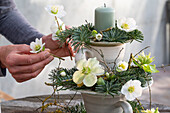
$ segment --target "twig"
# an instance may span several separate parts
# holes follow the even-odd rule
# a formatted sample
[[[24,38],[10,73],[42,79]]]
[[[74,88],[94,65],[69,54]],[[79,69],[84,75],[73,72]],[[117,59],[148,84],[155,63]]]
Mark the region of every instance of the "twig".
[[[107,64],[104,58],[104,56],[102,50],[100,49],[100,52],[96,49],[89,46],[86,47],[92,50],[92,49],[97,52],[101,57],[103,59],[103,61],[100,60],[101,63],[103,63],[106,67],[108,71],[112,72],[111,70]],[[101,52],[101,53],[100,53]]]
[[[133,56],[132,52],[130,55],[130,58],[128,64],[128,69],[130,69],[130,66],[132,62]]]
[[[102,32],[106,32],[111,30],[113,28],[111,27],[109,28],[108,28],[105,30],[100,31],[100,34]]]
[[[42,111],[47,110],[43,108],[46,106],[44,104],[47,100],[53,96],[55,92],[55,89],[54,92],[49,96],[45,98],[42,102],[41,111],[44,112]]]
[[[136,108],[135,108],[138,113],[140,113],[138,109]]]
[[[115,68],[116,64],[116,62],[118,58],[120,55],[120,54],[124,48],[122,48],[119,52],[115,60],[114,59],[114,63],[113,70]]]
[[[90,22],[89,24],[87,20],[84,21],[86,22],[88,26],[88,30],[91,32],[90,28],[89,27]]]
[[[54,84],[45,82],[45,85],[50,86],[54,86]]]
[[[143,110],[145,110],[142,105],[138,98],[136,98],[137,101]]]
[[[56,95],[57,94],[55,93],[54,94],[54,104],[57,104]],[[55,87],[54,85],[53,88],[54,92],[55,92],[56,92],[57,88],[57,86]],[[58,98],[58,100],[59,100],[59,99]]]
[[[149,84],[149,81],[147,81],[147,83],[149,91],[149,96],[150,104],[150,108],[151,110],[152,99],[151,95],[152,97],[151,92],[151,88]],[[148,75],[145,71],[145,75],[148,76]]]
[[[111,69],[110,69],[105,60],[104,55],[101,49],[100,48],[101,56],[102,58],[104,63],[108,70],[108,71],[112,73]]]
[[[149,86],[149,82],[147,81],[148,86],[149,90],[149,93],[150,97],[149,95],[150,99],[150,110],[151,108],[152,101],[151,92],[151,87]]]
[[[58,69],[59,69],[61,64],[61,60],[59,59]]]
[[[99,60],[99,62],[103,63],[106,67],[109,72],[112,72],[108,65],[107,66],[106,62]]]
[[[133,56],[132,52],[130,55],[130,58],[128,64],[128,69],[130,69],[130,66],[132,62],[132,59],[142,52],[144,50],[150,47],[151,46],[148,46],[146,47],[141,50],[136,54]]]
[[[170,65],[170,64],[166,65],[162,64],[162,66],[156,68],[163,68],[163,69],[165,73],[166,71],[165,67],[169,67]]]
[[[50,54],[53,56],[64,61],[66,59],[64,59],[53,54]]]
[[[66,82],[74,80],[72,79],[68,79],[66,80],[62,80],[62,82]]]
[[[44,104],[47,100],[53,96],[55,92],[57,90],[53,90],[55,91],[52,93],[53,94],[49,96],[43,100],[42,104],[44,107]]]
[[[68,103],[67,106],[69,106],[69,105],[76,95],[77,94],[77,90],[75,93]]]
[[[150,47],[151,46],[148,46],[146,47],[141,50],[136,54],[133,56],[135,57],[139,54],[144,50]]]

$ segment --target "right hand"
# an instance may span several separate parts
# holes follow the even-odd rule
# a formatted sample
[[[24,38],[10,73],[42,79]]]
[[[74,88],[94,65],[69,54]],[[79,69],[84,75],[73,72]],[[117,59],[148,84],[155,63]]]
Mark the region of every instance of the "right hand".
[[[4,68],[8,68],[9,71],[12,75],[14,79],[18,82],[23,82],[31,79],[36,77],[43,69],[45,66],[53,60],[53,58],[48,51],[45,50],[45,51],[35,54],[30,54],[30,46],[23,44],[21,45],[14,45],[0,46],[0,57],[1,67]]]

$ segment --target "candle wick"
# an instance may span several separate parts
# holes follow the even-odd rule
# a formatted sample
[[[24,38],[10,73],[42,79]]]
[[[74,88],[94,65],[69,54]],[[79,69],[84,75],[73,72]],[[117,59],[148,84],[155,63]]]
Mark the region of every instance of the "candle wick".
[[[104,3],[104,7],[106,7],[106,3]]]

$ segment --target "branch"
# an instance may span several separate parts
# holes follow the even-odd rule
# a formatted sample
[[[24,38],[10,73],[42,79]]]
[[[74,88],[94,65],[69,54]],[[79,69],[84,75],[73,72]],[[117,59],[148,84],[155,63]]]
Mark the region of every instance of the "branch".
[[[148,46],[146,47],[141,50],[136,54],[133,56],[135,57],[139,54],[144,50],[150,47],[151,46]]]
[[[114,59],[114,64],[113,69],[114,69],[116,65],[116,61],[120,55],[120,54],[124,48],[122,48],[119,52],[119,53],[115,60]]]
[[[133,58],[133,54],[131,52],[130,57],[128,64],[128,69],[130,69],[130,66]]]
[[[133,59],[134,61],[134,58],[144,50],[150,47],[151,46],[148,46],[146,47],[141,50],[136,54],[133,56],[132,52],[130,55],[130,58],[128,64],[128,69],[130,69],[130,66],[132,62]],[[136,60],[136,62],[137,62],[137,61]]]
[[[104,56],[102,50],[100,48],[100,52],[96,49],[89,46],[87,46],[87,48],[92,49],[98,53],[101,57],[103,60],[102,62],[100,59],[100,62],[104,64],[109,72],[112,72],[106,62],[104,58]]]

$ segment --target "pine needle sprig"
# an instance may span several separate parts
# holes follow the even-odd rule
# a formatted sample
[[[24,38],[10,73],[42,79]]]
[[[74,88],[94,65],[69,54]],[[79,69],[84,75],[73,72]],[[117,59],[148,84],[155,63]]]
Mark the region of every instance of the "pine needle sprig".
[[[93,25],[91,24],[93,23],[89,23],[82,25],[78,27],[73,27],[65,30],[59,33],[58,37],[61,43],[62,46],[65,42],[71,43],[75,50],[79,50],[80,48],[85,46],[89,46],[91,41],[95,41],[93,39],[94,37],[92,35],[92,31],[95,30]],[[101,42],[115,42],[126,43],[130,41],[137,40],[135,41],[142,42],[144,38],[144,37],[141,31],[137,30],[137,29],[133,31],[129,32],[128,32],[121,30],[117,27],[113,28],[109,28],[108,30],[101,31],[101,32],[103,36]]]
[[[135,40],[139,42],[142,42],[144,38],[144,37],[141,31],[137,30],[137,29],[131,32],[126,32],[117,28],[116,26],[115,28],[113,28],[110,30],[108,30],[104,32],[101,33],[103,33],[103,37],[102,41],[109,42],[116,42],[125,43],[129,41],[130,39],[132,43],[133,40]]]
[[[118,91],[120,91],[121,85],[122,84],[114,84],[114,82],[111,82],[107,81],[106,80],[105,85],[97,85],[95,89],[96,92],[102,93],[109,94],[113,96],[115,96],[112,94],[118,94]]]

